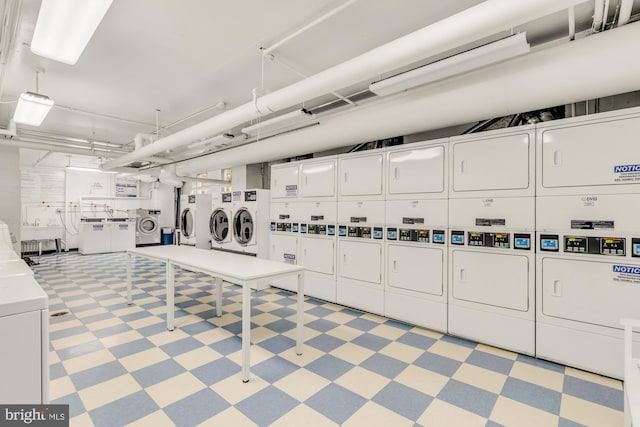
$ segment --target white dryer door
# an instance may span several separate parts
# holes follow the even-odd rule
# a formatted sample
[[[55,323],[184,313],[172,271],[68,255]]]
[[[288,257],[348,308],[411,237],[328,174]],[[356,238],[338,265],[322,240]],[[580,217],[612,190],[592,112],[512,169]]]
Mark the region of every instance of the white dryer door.
[[[159,226],[156,218],[150,216],[146,216],[141,218],[138,222],[137,227],[138,232],[144,235],[151,235],[157,232]]]
[[[209,226],[210,233],[213,240],[218,243],[223,243],[229,240],[227,238],[229,235],[229,219],[227,213],[222,209],[217,209],[213,211],[210,217]]]
[[[233,222],[233,232],[236,242],[243,246],[255,244],[254,233],[254,219],[251,213],[248,209],[243,207],[237,210],[234,215]]]
[[[388,285],[392,287],[441,296],[444,288],[443,259],[444,258],[443,249],[397,245],[389,244],[387,248],[388,252]]]
[[[182,211],[180,224],[181,230],[182,235],[187,238],[195,237],[195,220],[193,211],[189,208],[187,208]]]

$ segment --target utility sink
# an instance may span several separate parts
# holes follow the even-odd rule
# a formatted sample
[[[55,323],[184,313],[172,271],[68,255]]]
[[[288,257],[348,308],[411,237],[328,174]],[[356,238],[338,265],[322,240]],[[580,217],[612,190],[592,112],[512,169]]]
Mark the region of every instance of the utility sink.
[[[62,237],[63,231],[61,226],[21,226],[21,235],[20,239],[23,241],[34,240],[46,240],[61,239]]]

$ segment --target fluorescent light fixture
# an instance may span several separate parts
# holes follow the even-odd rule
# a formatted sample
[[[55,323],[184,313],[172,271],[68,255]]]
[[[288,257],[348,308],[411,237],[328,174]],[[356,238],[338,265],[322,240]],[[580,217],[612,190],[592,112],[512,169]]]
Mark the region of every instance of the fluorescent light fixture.
[[[503,61],[530,52],[530,46],[527,42],[525,33],[519,33],[502,39],[461,53],[424,66],[371,84],[368,89],[379,96],[383,96],[401,92],[414,87],[430,83]]]
[[[207,138],[190,144],[188,146],[189,149],[209,147],[210,146],[216,147],[220,147],[228,145],[233,138],[234,140],[234,135],[227,133],[223,133],[225,134],[218,135],[211,138]]]
[[[71,65],[76,63],[113,1],[114,0],[42,0],[40,9],[31,45],[31,51],[35,54]]]
[[[255,136],[259,134],[267,134],[275,132],[281,132],[299,127],[315,119],[315,115],[305,109],[300,109],[276,117],[272,119],[266,120],[250,126],[241,129],[241,132],[250,136]]]
[[[54,104],[54,101],[47,96],[31,92],[24,92],[19,96],[16,108],[14,113],[13,120],[18,123],[34,126],[40,126]]]
[[[117,174],[120,172],[114,171],[106,171],[101,169],[93,168],[82,167],[66,166],[65,169],[70,170],[78,171],[91,172],[106,173]]]

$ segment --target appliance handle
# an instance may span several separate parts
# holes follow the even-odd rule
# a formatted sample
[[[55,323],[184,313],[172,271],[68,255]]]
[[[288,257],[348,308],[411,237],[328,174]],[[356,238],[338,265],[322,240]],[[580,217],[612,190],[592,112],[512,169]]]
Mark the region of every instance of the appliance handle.
[[[562,154],[560,150],[555,150],[553,154],[553,165],[556,166],[560,166],[562,162]]]
[[[394,272],[398,273],[397,272],[397,260],[393,260],[393,268]]]
[[[399,178],[399,169],[400,168],[396,167],[394,169],[394,176],[397,181]]]
[[[459,278],[460,282],[462,282],[466,281],[466,273],[465,269],[461,268],[459,271]]]
[[[465,162],[463,159],[460,163],[460,172],[461,174],[465,172]]]
[[[556,279],[557,280],[553,280],[553,284],[552,295],[557,297],[561,297],[562,295],[562,286],[561,281]]]

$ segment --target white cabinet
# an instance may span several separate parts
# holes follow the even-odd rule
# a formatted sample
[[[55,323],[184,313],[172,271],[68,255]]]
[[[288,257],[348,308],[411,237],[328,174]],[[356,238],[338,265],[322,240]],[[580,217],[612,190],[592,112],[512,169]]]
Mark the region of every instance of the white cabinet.
[[[512,310],[526,312],[529,308],[529,282],[529,272],[531,267],[527,256],[487,253],[459,250],[454,250],[451,255],[452,269],[452,298],[459,300]]]
[[[603,119],[579,120],[572,119],[540,126],[537,136],[538,174],[538,194],[565,194],[581,192],[601,194],[607,192],[620,192],[639,191],[633,187],[640,183],[640,146],[637,142],[637,135],[640,128],[640,117],[636,112],[636,116],[614,116]]]
[[[299,252],[300,264],[304,266],[306,270],[331,275],[335,272],[335,254],[334,250],[335,246],[335,239],[331,238],[311,237],[306,237],[302,236],[300,242],[300,250]]]
[[[382,277],[382,248],[381,243],[348,241],[344,240],[339,242],[338,260],[339,266],[339,275],[342,277],[367,282],[371,284],[380,284]]]
[[[451,164],[451,186],[450,193],[451,197],[479,197],[483,191],[488,191],[495,195],[496,191],[525,195],[533,195],[534,185],[532,181],[534,161],[534,153],[533,134],[529,132],[503,135],[501,131],[486,134],[472,139],[468,137],[452,138],[450,150]]]
[[[79,254],[85,254],[106,253],[111,251],[111,241],[109,224],[102,222],[83,222],[80,226],[78,245]]]
[[[107,225],[111,226],[111,252],[121,252],[131,248],[135,248],[135,222],[115,222]]]
[[[282,199],[297,198],[299,190],[299,168],[297,164],[292,165],[288,164],[282,165],[275,165],[271,167],[271,178],[270,182],[271,198],[274,199]]]
[[[297,253],[298,239],[297,235],[291,234],[285,234],[271,233],[269,251],[269,259],[275,261],[293,264],[298,264]],[[297,290],[297,277],[284,277],[286,278],[270,279],[270,285],[296,292]]]
[[[387,153],[388,180],[387,185],[388,196],[395,197],[416,195],[443,194],[446,198],[445,177],[445,144],[441,145],[406,149],[395,148]]]
[[[380,200],[384,198],[383,189],[383,153],[378,152],[365,155],[347,155],[339,158],[339,194],[341,197],[356,196],[379,196]]]
[[[444,255],[442,249],[409,246],[389,244],[387,247],[387,256],[388,260],[387,271],[388,280],[387,284],[389,287],[396,288],[434,295],[443,295],[444,284],[443,259]]]
[[[300,184],[301,190],[300,194],[302,198],[335,198],[337,194],[336,185],[336,179],[337,171],[335,158],[324,161],[307,161],[300,164]]]

